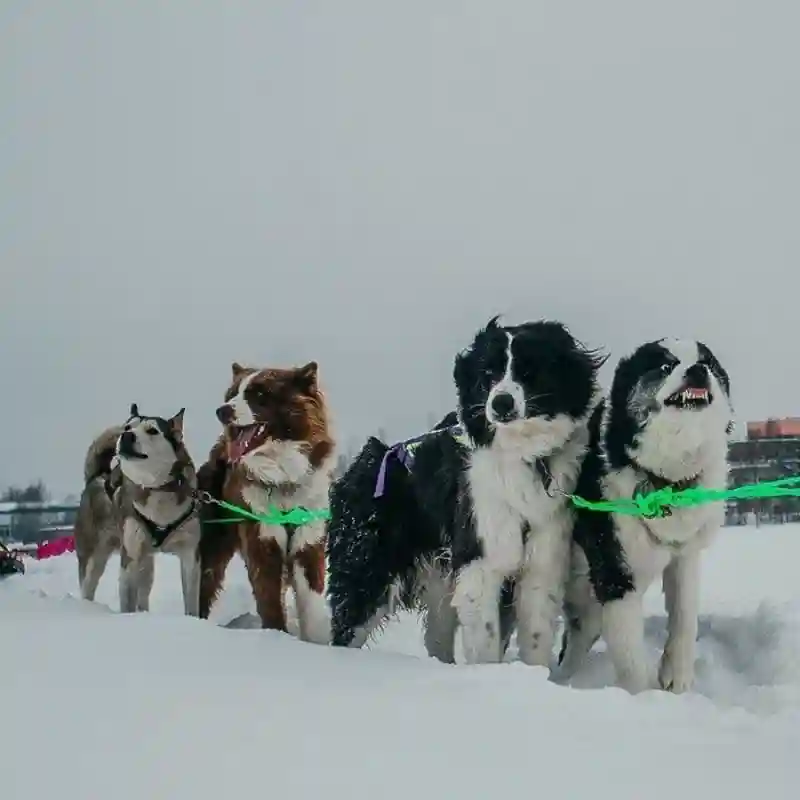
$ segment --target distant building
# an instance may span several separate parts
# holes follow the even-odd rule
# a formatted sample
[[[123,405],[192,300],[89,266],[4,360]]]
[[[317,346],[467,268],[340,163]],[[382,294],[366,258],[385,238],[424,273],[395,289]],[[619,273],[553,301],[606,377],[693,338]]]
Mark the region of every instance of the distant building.
[[[792,476],[800,475],[800,418],[771,419],[747,423],[747,438],[742,441],[732,442],[729,449],[730,475],[730,487],[736,487],[745,484],[759,483]],[[791,522],[800,521],[800,497],[786,497],[769,499],[728,501],[726,511],[726,524],[750,524]]]
[[[53,537],[54,533],[62,536],[72,531],[78,505],[71,502],[58,503],[44,502],[0,502],[0,540],[4,541],[37,542]]]

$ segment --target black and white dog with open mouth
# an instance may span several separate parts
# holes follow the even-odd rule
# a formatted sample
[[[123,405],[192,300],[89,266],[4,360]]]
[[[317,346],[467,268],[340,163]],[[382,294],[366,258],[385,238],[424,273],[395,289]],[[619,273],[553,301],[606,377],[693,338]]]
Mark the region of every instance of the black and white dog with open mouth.
[[[454,638],[460,624],[466,663],[500,662],[516,626],[520,657],[525,663],[548,666],[568,568],[573,512],[565,493],[573,490],[589,440],[588,419],[599,398],[597,375],[604,359],[578,342],[561,323],[546,320],[505,327],[494,318],[455,359],[454,372],[459,412],[448,416],[431,433],[393,447],[371,437],[349,470],[332,486],[327,543],[333,645],[360,646],[396,609],[419,609],[425,614],[425,642],[429,655],[454,663]]]
[[[620,686],[633,693],[658,686],[677,693],[688,691],[693,681],[698,618],[700,555],[725,520],[722,502],[674,509],[664,517],[647,518],[581,509],[576,516],[571,574],[566,591],[564,645],[562,649],[560,675],[563,680],[573,676],[600,635],[605,640]],[[728,438],[733,426],[728,375],[710,349],[701,341],[664,339],[644,344],[617,365],[609,395],[594,413],[591,424],[592,441],[579,478],[576,494],[592,500],[628,498],[663,488],[726,487]],[[668,619],[668,633],[656,684],[647,662],[642,599],[649,586],[661,576]]]

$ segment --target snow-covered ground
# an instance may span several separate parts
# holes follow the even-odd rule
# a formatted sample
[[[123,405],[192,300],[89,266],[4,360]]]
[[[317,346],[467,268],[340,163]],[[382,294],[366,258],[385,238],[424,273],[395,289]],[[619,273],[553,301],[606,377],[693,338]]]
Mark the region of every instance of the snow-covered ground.
[[[515,662],[491,666],[446,666],[425,657],[416,618],[400,618],[366,651],[348,651],[305,644],[288,635],[253,629],[253,606],[242,565],[236,561],[211,623],[182,617],[177,562],[166,555],[159,561],[151,614],[120,617],[116,612],[116,562],[111,563],[94,605],[78,599],[74,555],[29,564],[27,575],[0,581],[0,792],[2,800],[191,800],[283,797],[388,800],[489,800],[504,797],[658,800],[795,798],[800,790],[800,526],[725,529],[705,560],[696,694],[677,697],[659,691],[633,697],[609,686],[609,665],[600,651],[572,688],[550,683],[545,672]],[[654,655],[665,634],[661,592],[649,594],[648,632]]]

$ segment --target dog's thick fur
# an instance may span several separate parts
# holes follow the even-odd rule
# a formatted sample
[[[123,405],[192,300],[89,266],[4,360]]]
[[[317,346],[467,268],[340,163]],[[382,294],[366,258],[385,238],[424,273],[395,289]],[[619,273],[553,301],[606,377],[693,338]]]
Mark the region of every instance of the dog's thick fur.
[[[94,600],[97,588],[111,554],[121,549],[121,528],[113,504],[113,491],[118,487],[120,478],[119,468],[116,464],[116,442],[123,429],[120,425],[107,428],[94,439],[87,450],[84,462],[84,488],[81,494],[74,528],[74,532],[81,596],[90,601]]]
[[[454,376],[458,399],[459,432],[443,425],[416,444],[413,463],[403,466],[383,443],[371,438],[351,468],[332,489],[329,534],[329,587],[334,645],[360,646],[398,605],[419,608],[426,614],[426,645],[430,654],[452,663],[456,626],[460,623],[467,663],[499,662],[516,623],[520,656],[525,663],[548,665],[567,567],[572,517],[565,497],[554,490],[572,491],[588,441],[587,421],[598,395],[597,374],[603,360],[579,344],[561,323],[543,321],[504,327],[494,318],[455,359]],[[382,490],[373,496],[383,468],[385,473]]]
[[[325,397],[319,385],[317,364],[312,362],[302,367],[289,369],[265,368],[246,368],[234,362],[231,384],[216,414],[225,429],[199,474],[201,488],[212,496],[260,514],[267,514],[274,507],[284,510],[299,506],[311,509],[327,508],[335,444],[330,432]],[[204,508],[201,553],[202,570],[200,612],[206,618],[223,585],[226,568],[234,554],[239,550],[247,569],[262,627],[286,631],[285,589],[291,584],[296,600],[300,638],[327,645],[330,635],[330,620],[325,601],[324,521],[316,521],[300,527],[264,524],[244,519],[236,524],[215,524],[215,520],[232,516],[211,504]]]
[[[75,531],[82,597],[92,600],[110,555],[118,549],[121,561],[119,582],[120,610],[124,613],[148,610],[154,575],[155,552],[173,553],[180,558],[185,614],[199,615],[199,556],[200,524],[195,506],[196,478],[193,464],[183,443],[183,410],[170,419],[142,416],[134,403],[126,424],[106,429],[90,446],[85,461],[84,473],[86,484],[81,498]]]
[[[454,412],[446,416],[418,446],[411,471],[392,455],[392,447],[371,436],[349,468],[331,488],[327,546],[329,569],[328,593],[332,615],[332,644],[359,648],[397,610],[418,610],[424,614],[425,645],[429,654],[446,663],[454,663],[454,639],[457,620],[450,602],[453,588],[450,540],[457,500],[457,478],[463,462],[462,444],[452,435],[458,419]],[[384,490],[379,498],[374,496],[381,468],[385,469]]]
[[[568,679],[583,662],[592,645],[602,634],[621,686],[633,693],[659,685],[678,694],[692,687],[698,620],[699,567],[701,554],[725,519],[722,503],[673,509],[668,517],[651,519],[585,510],[578,511],[574,532],[573,563],[565,604],[566,631],[561,658],[561,676]],[[592,418],[590,452],[583,465],[576,493],[590,500],[630,498],[636,493],[670,486],[679,489],[691,486],[721,488],[726,487],[728,435],[732,426],[729,377],[709,348],[700,342],[665,339],[644,344],[617,366],[609,395]],[[642,598],[650,584],[662,576],[668,616],[668,637],[655,683],[646,659]]]

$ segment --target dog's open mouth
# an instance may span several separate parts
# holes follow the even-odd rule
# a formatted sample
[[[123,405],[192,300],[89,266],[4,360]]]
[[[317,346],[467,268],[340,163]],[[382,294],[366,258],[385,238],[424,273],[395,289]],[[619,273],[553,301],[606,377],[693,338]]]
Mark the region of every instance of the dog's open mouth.
[[[121,440],[118,449],[118,454],[120,458],[130,460],[144,460],[148,458],[146,454],[141,452],[136,449],[136,444],[132,442],[128,442],[127,440]]]
[[[694,409],[703,408],[709,405],[712,400],[712,396],[708,388],[688,387],[684,388],[672,394],[664,401],[664,405],[682,409]]]
[[[262,424],[249,425],[249,426],[233,428],[227,446],[227,454],[229,462],[236,463],[247,454],[264,443],[268,439],[266,425]]]

